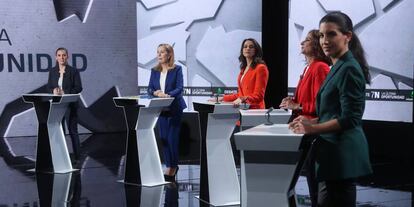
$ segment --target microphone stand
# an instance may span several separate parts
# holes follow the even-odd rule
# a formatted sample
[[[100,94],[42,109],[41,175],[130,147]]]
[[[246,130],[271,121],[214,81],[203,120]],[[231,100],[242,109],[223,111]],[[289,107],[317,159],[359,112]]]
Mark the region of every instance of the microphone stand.
[[[264,123],[264,125],[268,125],[269,126],[274,124],[274,123],[270,121],[270,112],[273,111],[273,108],[272,108],[268,110],[265,115],[266,119],[266,123]]]

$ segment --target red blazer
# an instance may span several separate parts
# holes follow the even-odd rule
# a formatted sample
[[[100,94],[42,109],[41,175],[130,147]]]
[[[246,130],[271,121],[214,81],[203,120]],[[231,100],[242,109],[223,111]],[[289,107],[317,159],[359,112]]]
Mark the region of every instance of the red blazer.
[[[327,75],[329,71],[329,67],[326,63],[321,61],[315,60],[309,66],[308,70],[305,75],[303,72],[298,83],[295,94],[294,101],[301,104],[303,110],[298,114],[307,116],[311,118],[316,118],[316,98],[317,94]],[[304,71],[305,73],[306,67]]]
[[[223,101],[230,102],[235,100],[239,97],[247,97],[246,103],[250,104],[250,109],[264,109],[265,107],[264,97],[268,79],[269,73],[266,64],[257,64],[255,68],[250,68],[245,75],[241,82],[241,78],[243,74],[245,69],[241,70],[238,76],[238,93],[225,95],[223,98]]]

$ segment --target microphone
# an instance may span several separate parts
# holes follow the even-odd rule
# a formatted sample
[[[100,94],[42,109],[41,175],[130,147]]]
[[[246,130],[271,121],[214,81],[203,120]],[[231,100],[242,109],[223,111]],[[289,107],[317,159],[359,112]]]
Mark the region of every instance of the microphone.
[[[214,104],[220,104],[219,99],[221,92],[222,94],[222,90],[223,89],[219,88],[217,89],[217,93],[213,94],[216,99],[216,103]]]
[[[266,114],[268,114],[274,110],[273,106],[272,108],[271,106],[266,112]]]
[[[273,125],[274,123],[270,121],[270,114],[274,109],[275,108],[271,107],[266,111],[265,115],[266,119],[266,122],[263,124],[268,125]]]

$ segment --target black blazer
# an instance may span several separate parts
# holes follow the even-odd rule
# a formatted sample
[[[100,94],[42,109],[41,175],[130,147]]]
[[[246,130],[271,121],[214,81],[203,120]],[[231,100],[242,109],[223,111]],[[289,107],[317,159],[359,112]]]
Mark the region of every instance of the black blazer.
[[[63,78],[63,85],[62,87],[65,94],[76,94],[81,92],[83,88],[82,89],[82,85],[80,75],[78,70],[68,65],[66,65],[66,69]],[[48,92],[53,93],[53,89],[57,87],[58,87],[58,81],[60,76],[59,72],[59,68],[57,64],[56,66],[50,69],[49,72],[48,85],[47,83]]]

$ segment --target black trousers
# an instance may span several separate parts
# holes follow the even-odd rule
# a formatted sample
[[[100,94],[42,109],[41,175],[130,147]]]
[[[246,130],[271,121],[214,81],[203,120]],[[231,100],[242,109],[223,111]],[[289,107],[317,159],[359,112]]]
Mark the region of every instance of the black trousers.
[[[318,193],[318,183],[316,179],[315,158],[315,153],[317,142],[317,137],[315,136],[309,135],[305,135],[302,140],[302,142],[299,148],[303,151],[302,152],[306,157],[302,169],[301,174],[305,175],[307,179],[307,181],[312,207],[317,207]]]
[[[356,184],[355,179],[346,179],[344,180],[340,180],[324,181],[319,183],[318,202],[318,207],[356,207]]]
[[[69,134],[71,138],[72,146],[75,159],[79,159],[80,155],[80,142],[78,132],[78,125],[77,104],[73,103],[72,102],[69,106],[67,111],[62,121],[62,124],[65,135],[66,134],[64,125],[65,119],[68,128]]]

